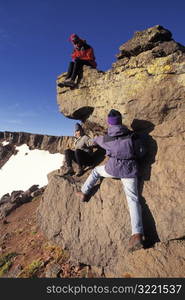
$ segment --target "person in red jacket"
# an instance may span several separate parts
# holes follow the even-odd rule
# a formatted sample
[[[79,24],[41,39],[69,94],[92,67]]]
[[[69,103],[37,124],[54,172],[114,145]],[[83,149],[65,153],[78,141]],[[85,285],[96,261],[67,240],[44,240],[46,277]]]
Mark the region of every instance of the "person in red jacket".
[[[71,35],[69,39],[72,43],[74,47],[73,54],[72,52],[72,57],[73,61],[71,62],[70,62],[66,78],[67,79],[63,82],[58,84],[59,87],[67,86],[74,87],[75,85],[75,80],[78,75],[82,72],[83,65],[91,66],[92,68],[96,68],[97,64],[95,60],[94,52],[92,47],[86,43],[86,41],[79,38],[77,34],[71,34]]]

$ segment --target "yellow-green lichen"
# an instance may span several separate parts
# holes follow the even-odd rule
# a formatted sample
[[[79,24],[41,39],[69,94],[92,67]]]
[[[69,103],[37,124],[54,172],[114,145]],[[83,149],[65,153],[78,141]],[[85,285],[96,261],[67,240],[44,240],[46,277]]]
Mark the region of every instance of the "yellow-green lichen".
[[[12,266],[12,262],[10,261],[6,262],[0,269],[0,277],[1,277],[6,273],[7,273],[11,266]]]
[[[128,77],[132,77],[136,75],[138,71],[137,70],[136,68],[132,69],[127,69],[124,71],[124,75]]]
[[[142,72],[138,72],[135,77],[137,80],[142,81],[144,82],[147,78],[148,80],[148,76],[146,72],[140,71]]]
[[[167,58],[160,58],[153,60],[152,64],[151,64],[148,66],[147,67],[146,65],[148,73],[151,75],[155,75],[166,74],[172,71],[173,69],[173,67],[170,62]]]
[[[58,246],[53,244],[47,243],[44,247],[45,250],[48,251],[49,255],[56,261],[54,262],[58,262],[62,260],[64,261],[68,259],[69,257],[69,253],[66,251],[62,249]]]
[[[36,274],[41,267],[42,267],[43,263],[41,260],[36,260],[34,261],[23,269],[23,271],[17,276],[20,278],[32,278],[36,277]]]
[[[2,277],[10,268],[12,264],[12,258],[18,255],[17,253],[13,252],[5,254],[4,254],[0,256],[0,277]]]

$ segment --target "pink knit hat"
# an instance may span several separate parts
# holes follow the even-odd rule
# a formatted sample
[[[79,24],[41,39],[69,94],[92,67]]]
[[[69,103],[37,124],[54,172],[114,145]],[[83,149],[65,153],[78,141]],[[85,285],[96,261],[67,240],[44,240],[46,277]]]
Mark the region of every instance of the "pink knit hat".
[[[77,34],[74,34],[74,33],[70,35],[69,40],[72,42],[76,40],[79,40],[80,39]]]

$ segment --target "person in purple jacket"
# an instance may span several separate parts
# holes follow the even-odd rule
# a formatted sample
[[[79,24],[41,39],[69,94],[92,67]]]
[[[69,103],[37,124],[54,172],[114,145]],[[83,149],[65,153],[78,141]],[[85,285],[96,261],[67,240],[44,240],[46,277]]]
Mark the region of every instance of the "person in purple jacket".
[[[94,144],[98,145],[106,150],[106,155],[109,156],[109,159],[105,165],[95,167],[81,188],[81,192],[77,192],[77,194],[81,199],[81,200],[86,202],[92,189],[100,177],[116,178],[120,178],[122,182],[128,204],[131,222],[132,233],[131,237],[129,241],[129,251],[133,251],[139,249],[143,247],[143,232],[142,215],[141,206],[139,202],[138,188],[137,175],[138,174],[137,165],[134,152],[134,146],[133,141],[131,137],[131,131],[124,125],[122,125],[122,116],[120,112],[116,110],[112,109],[108,115],[108,135],[103,136],[99,136],[94,139]]]

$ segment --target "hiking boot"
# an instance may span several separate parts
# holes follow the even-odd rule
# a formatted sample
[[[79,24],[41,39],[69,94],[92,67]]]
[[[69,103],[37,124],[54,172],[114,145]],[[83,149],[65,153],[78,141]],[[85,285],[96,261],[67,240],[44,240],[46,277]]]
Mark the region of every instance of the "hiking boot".
[[[61,82],[56,85],[61,88],[65,86],[64,82]]]
[[[74,81],[70,79],[66,79],[66,80],[57,84],[57,86],[61,88],[64,87],[74,87],[75,86],[75,82]]]
[[[75,86],[75,82],[72,80],[66,80],[66,82],[65,80],[63,84],[68,87],[74,87]]]
[[[84,174],[84,171],[82,167],[80,169],[79,167],[77,174],[76,172],[76,176],[80,177],[81,176]]]
[[[71,176],[75,174],[75,173],[72,167],[68,167],[67,172],[62,175],[70,175]]]
[[[77,194],[76,195],[80,197],[80,199],[82,202],[86,202],[89,198],[89,195],[87,194],[85,194],[80,191],[75,193]]]
[[[129,244],[128,251],[131,252],[138,250],[142,248],[143,248],[143,235],[139,233],[132,235],[129,241]]]

